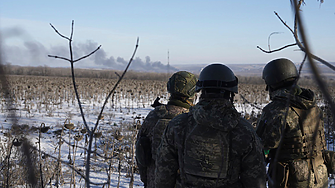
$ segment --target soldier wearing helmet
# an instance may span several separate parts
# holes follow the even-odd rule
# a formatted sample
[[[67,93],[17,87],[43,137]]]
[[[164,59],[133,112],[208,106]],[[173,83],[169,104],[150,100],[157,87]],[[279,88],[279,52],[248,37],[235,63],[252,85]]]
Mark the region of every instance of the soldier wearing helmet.
[[[169,79],[167,83],[167,90],[170,94],[169,102],[165,105],[158,103],[157,98],[154,105],[155,109],[150,112],[147,116],[142,125],[137,136],[136,151],[136,158],[139,169],[141,179],[144,183],[145,187],[150,188],[154,187],[155,176],[155,172],[156,150],[160,143],[163,132],[169,121],[174,117],[180,114],[188,112],[188,109],[193,105],[193,101],[195,92],[195,86],[197,79],[194,75],[186,71],[180,71],[173,74]]]
[[[222,64],[212,64],[205,67],[201,72],[196,87],[197,92],[201,91],[200,99],[198,103],[190,108],[189,112],[177,116],[171,120],[164,132],[161,143],[157,151],[156,166],[156,187],[162,188],[183,187],[187,188],[196,187],[250,187],[260,188],[265,187],[265,169],[264,160],[259,139],[250,123],[243,119],[233,106],[233,97],[238,91],[238,81],[233,72],[226,66]]]
[[[289,188],[304,187],[316,188],[328,186],[328,177],[327,170],[322,155],[323,151],[326,149],[326,145],[324,133],[323,114],[317,105],[313,91],[299,87],[296,83],[299,76],[296,67],[293,62],[285,58],[280,58],[271,61],[264,67],[262,76],[267,86],[271,101],[262,111],[262,115],[258,122],[256,130],[262,141],[264,147],[264,151],[268,156],[268,160],[270,163],[268,172],[270,177],[269,187],[281,187]]]

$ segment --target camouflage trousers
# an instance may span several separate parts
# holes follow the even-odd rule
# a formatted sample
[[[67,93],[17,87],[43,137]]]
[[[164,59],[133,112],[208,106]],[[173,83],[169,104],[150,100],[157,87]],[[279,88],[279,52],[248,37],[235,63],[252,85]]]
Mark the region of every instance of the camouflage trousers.
[[[328,188],[328,175],[326,166],[323,164],[319,165],[314,171],[309,169],[309,165],[307,160],[299,160],[288,163],[284,163],[278,162],[276,166],[276,173],[275,177],[271,177],[274,175],[270,172],[270,176],[272,179],[273,184],[269,180],[269,188]],[[268,169],[273,169],[270,163],[270,168]]]

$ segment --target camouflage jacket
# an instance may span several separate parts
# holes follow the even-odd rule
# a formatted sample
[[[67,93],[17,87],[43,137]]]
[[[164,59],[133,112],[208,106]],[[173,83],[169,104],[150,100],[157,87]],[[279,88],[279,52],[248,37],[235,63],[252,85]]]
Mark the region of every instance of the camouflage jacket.
[[[327,171],[322,156],[322,152],[325,148],[324,130],[323,123],[323,113],[316,105],[314,93],[310,90],[297,87],[293,95],[290,93],[289,89],[280,89],[272,92],[270,96],[272,100],[263,110],[256,129],[257,133],[260,137],[265,150],[270,150],[270,170],[276,165],[276,181],[277,187],[281,181],[283,183],[279,186],[284,186],[285,182],[287,187],[327,187]],[[280,162],[274,165],[273,163],[282,135],[283,139],[277,160]],[[313,143],[312,136],[315,131],[317,131],[315,144]],[[298,112],[305,112],[308,116],[300,117]],[[308,157],[312,149],[313,157]],[[286,177],[280,177],[279,174],[285,174]],[[270,171],[270,177],[273,172]],[[280,167],[285,166],[285,168]]]
[[[260,142],[252,126],[244,119],[240,117],[240,115],[229,101],[225,99],[201,99],[198,104],[190,108],[190,113],[179,115],[171,120],[163,135],[161,144],[157,151],[156,172],[156,187],[162,188],[185,187],[226,187],[230,188],[254,187],[256,188],[265,187],[265,165],[262,153]]]
[[[152,135],[154,134],[153,129],[158,121],[163,118],[167,118],[171,119],[176,116],[180,114],[188,112],[188,110],[187,105],[177,106],[179,103],[175,101],[173,102],[170,101],[167,105],[162,105],[155,107],[155,109],[149,112],[149,113],[146,117],[141,127],[137,136],[137,140],[141,136],[145,136],[149,138],[151,143],[152,143],[154,136],[157,137],[161,137],[161,135]],[[141,179],[148,188],[150,188],[154,187],[155,171],[155,161],[152,159],[150,163],[146,168],[138,163],[137,162],[139,170]]]

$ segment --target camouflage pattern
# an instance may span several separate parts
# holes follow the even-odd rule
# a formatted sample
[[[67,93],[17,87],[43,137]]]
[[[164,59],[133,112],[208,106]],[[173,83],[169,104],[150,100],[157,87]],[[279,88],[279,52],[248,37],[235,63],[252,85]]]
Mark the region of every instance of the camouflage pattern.
[[[256,129],[257,133],[260,137],[265,150],[270,150],[270,164],[269,169],[276,167],[275,185],[270,187],[308,187],[315,188],[328,186],[328,177],[327,170],[322,157],[322,152],[326,146],[324,137],[323,114],[321,110],[316,106],[314,94],[311,90],[301,88],[297,86],[291,95],[289,89],[279,89],[269,93],[272,100],[263,110]],[[282,129],[285,125],[285,133],[277,164],[273,163],[282,135]],[[312,136],[307,136],[317,131],[315,142]],[[303,112],[309,115],[303,118],[298,116]],[[290,98],[289,109],[287,106],[288,102],[288,98]],[[285,120],[285,115],[287,110],[286,124],[284,124]],[[273,177],[272,170],[268,173]],[[313,156],[311,158],[309,154]]]
[[[223,187],[232,188],[253,187],[258,188],[265,187],[265,164],[262,152],[260,141],[250,123],[243,119],[233,106],[230,101],[222,98],[214,99],[201,99],[198,104],[190,108],[190,112],[176,116],[175,118],[171,120],[162,137],[161,144],[157,151],[156,170],[156,187],[163,188],[184,187],[188,188],[195,187]]]
[[[191,97],[195,94],[195,90],[197,79],[194,74],[190,73],[186,71],[181,71],[174,73],[169,79],[169,80],[167,83],[167,91],[172,94],[174,95],[178,95],[183,97],[187,97],[187,98]]]
[[[156,124],[160,119],[164,119],[168,118],[171,119],[179,114],[188,112],[188,108],[190,105],[181,101],[175,100],[170,100],[168,104],[169,105],[162,105],[158,106],[148,114],[141,127],[137,136],[137,140],[140,136],[146,136],[150,139],[151,143],[155,137],[161,137],[161,135],[154,135],[154,131],[153,131]],[[155,161],[156,160],[152,159],[150,164],[146,167],[142,166],[141,164],[137,163],[139,169],[141,180],[146,185],[144,186],[148,188],[152,188],[154,187],[155,175]],[[171,104],[182,104],[183,103],[184,104],[179,106]],[[136,156],[136,158],[137,158],[141,156]],[[180,106],[185,106],[183,107]]]

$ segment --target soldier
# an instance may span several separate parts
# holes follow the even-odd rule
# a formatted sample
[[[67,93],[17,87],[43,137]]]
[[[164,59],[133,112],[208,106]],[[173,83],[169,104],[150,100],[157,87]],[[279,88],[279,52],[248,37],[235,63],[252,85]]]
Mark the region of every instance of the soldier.
[[[238,92],[238,81],[234,74],[227,66],[220,64],[212,64],[205,67],[200,74],[196,87],[197,92],[201,91],[200,100],[195,106],[191,107],[189,113],[185,113],[177,116],[171,120],[164,132],[160,146],[157,151],[156,170],[156,182],[155,184],[157,188],[178,188],[183,187],[187,188],[200,187],[210,188],[215,187],[223,187],[232,188],[249,187],[260,188],[265,187],[265,176],[266,172],[264,159],[260,142],[251,124],[241,117],[234,107],[233,102],[234,94]]]
[[[264,146],[265,153],[268,153],[270,163],[269,168],[269,174],[272,181],[269,181],[269,187],[301,188],[314,187],[327,187],[328,176],[326,167],[323,160],[322,153],[326,146],[324,134],[323,114],[316,104],[315,97],[313,91],[299,87],[295,82],[299,76],[295,65],[290,60],[283,58],[270,61],[264,68],[262,77],[265,81],[272,102],[267,105],[262,111],[261,119],[259,119],[256,131],[260,137]]]
[[[197,79],[194,75],[188,72],[184,71],[180,71],[172,75],[172,76],[167,83],[167,89],[171,96],[170,97],[167,105],[162,105],[158,102],[159,98],[156,99],[155,104],[155,109],[150,112],[147,116],[142,125],[140,129],[137,137],[136,152],[136,157],[139,169],[142,182],[144,182],[145,187],[150,188],[154,187],[155,172],[156,150],[160,143],[162,134],[163,134],[165,128],[170,120],[177,115],[188,112],[188,109],[193,105],[193,101],[195,92],[195,86]]]

